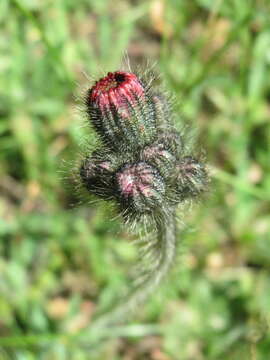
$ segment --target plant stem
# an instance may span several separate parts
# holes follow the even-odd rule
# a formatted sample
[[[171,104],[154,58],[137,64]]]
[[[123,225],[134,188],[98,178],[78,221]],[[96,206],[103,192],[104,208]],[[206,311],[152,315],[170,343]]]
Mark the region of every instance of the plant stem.
[[[109,312],[101,316],[93,323],[92,327],[95,331],[98,328],[102,328],[116,324],[125,321],[136,308],[144,303],[150,295],[160,284],[172,266],[175,257],[176,249],[176,235],[175,214],[174,210],[165,214],[164,212],[155,215],[155,219],[157,230],[157,242],[155,246],[157,251],[157,264],[148,272],[146,277],[140,284],[131,291],[126,300],[122,302]]]

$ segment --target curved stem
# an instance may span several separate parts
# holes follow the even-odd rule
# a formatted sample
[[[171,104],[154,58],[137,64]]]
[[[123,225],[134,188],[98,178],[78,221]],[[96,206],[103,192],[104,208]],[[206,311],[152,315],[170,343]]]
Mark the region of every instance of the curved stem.
[[[109,312],[98,318],[93,324],[93,329],[109,326],[127,319],[137,307],[145,302],[148,297],[160,284],[172,266],[175,257],[176,249],[176,236],[175,213],[174,211],[165,214],[163,213],[156,214],[155,219],[157,230],[157,237],[158,261],[154,268],[149,271],[142,283],[130,292],[126,300],[122,302]]]

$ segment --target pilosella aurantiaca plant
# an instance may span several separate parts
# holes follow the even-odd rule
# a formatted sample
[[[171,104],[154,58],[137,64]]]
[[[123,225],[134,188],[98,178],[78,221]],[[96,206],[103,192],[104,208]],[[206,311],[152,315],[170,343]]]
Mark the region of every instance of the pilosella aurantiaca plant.
[[[125,221],[139,222],[146,217],[156,230],[156,239],[146,243],[147,257],[151,263],[131,291],[128,297],[108,315],[102,317],[100,323],[110,324],[122,319],[131,312],[133,308],[143,303],[147,297],[162,281],[171,267],[175,259],[177,238],[176,233],[176,207],[180,203],[198,196],[207,189],[208,177],[206,165],[192,154],[187,153],[181,134],[173,127],[170,105],[165,96],[151,87],[151,81],[138,78],[135,74],[123,71],[116,71],[97,81],[87,93],[85,101],[89,119],[100,140],[100,147],[86,157],[82,162],[80,169],[80,180],[89,193],[106,200],[114,200]]]

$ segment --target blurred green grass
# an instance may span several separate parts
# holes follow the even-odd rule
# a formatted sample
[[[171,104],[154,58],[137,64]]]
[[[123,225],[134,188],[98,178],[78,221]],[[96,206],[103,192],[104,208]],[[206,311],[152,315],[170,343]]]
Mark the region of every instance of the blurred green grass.
[[[0,162],[0,359],[128,359],[178,360],[199,359],[239,359],[266,360],[270,352],[269,268],[270,264],[270,120],[270,3],[266,0],[123,1],[91,0],[0,0]],[[90,339],[91,317],[96,306],[105,307],[129,281],[126,274],[134,257],[134,250],[127,240],[131,237],[121,228],[119,219],[112,220],[111,210],[99,204],[82,204],[73,189],[62,185],[86,135],[81,114],[76,114],[75,94],[90,83],[84,73],[95,80],[104,72],[120,68],[127,51],[132,65],[144,68],[146,63],[156,63],[154,70],[161,73],[169,90],[179,101],[176,106],[179,127],[187,124],[195,128],[200,143],[212,168],[213,180],[210,193],[184,217],[185,227],[179,235],[180,253],[175,269],[159,294],[155,295],[138,314],[135,322],[102,335],[104,340],[94,346]],[[62,160],[69,164],[63,174]]]

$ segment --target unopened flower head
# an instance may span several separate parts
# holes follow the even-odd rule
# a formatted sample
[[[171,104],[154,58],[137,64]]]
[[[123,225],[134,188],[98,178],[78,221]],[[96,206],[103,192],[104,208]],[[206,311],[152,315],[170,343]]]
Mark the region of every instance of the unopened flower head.
[[[144,162],[139,162],[137,163],[127,164],[116,173],[116,177],[120,201],[124,208],[124,210],[129,207],[131,212],[141,213],[150,212],[154,209],[163,205],[163,196],[165,193],[165,184],[163,179],[156,168]]]
[[[109,73],[103,78],[96,82],[95,84],[88,92],[86,100],[87,111],[90,116],[92,124],[102,140],[104,144],[114,150],[124,149],[128,148],[132,150],[139,148],[152,141],[156,135],[156,127],[155,106],[153,101],[149,101],[150,92],[137,77],[136,75],[128,72],[121,71],[117,71],[113,73]]]

